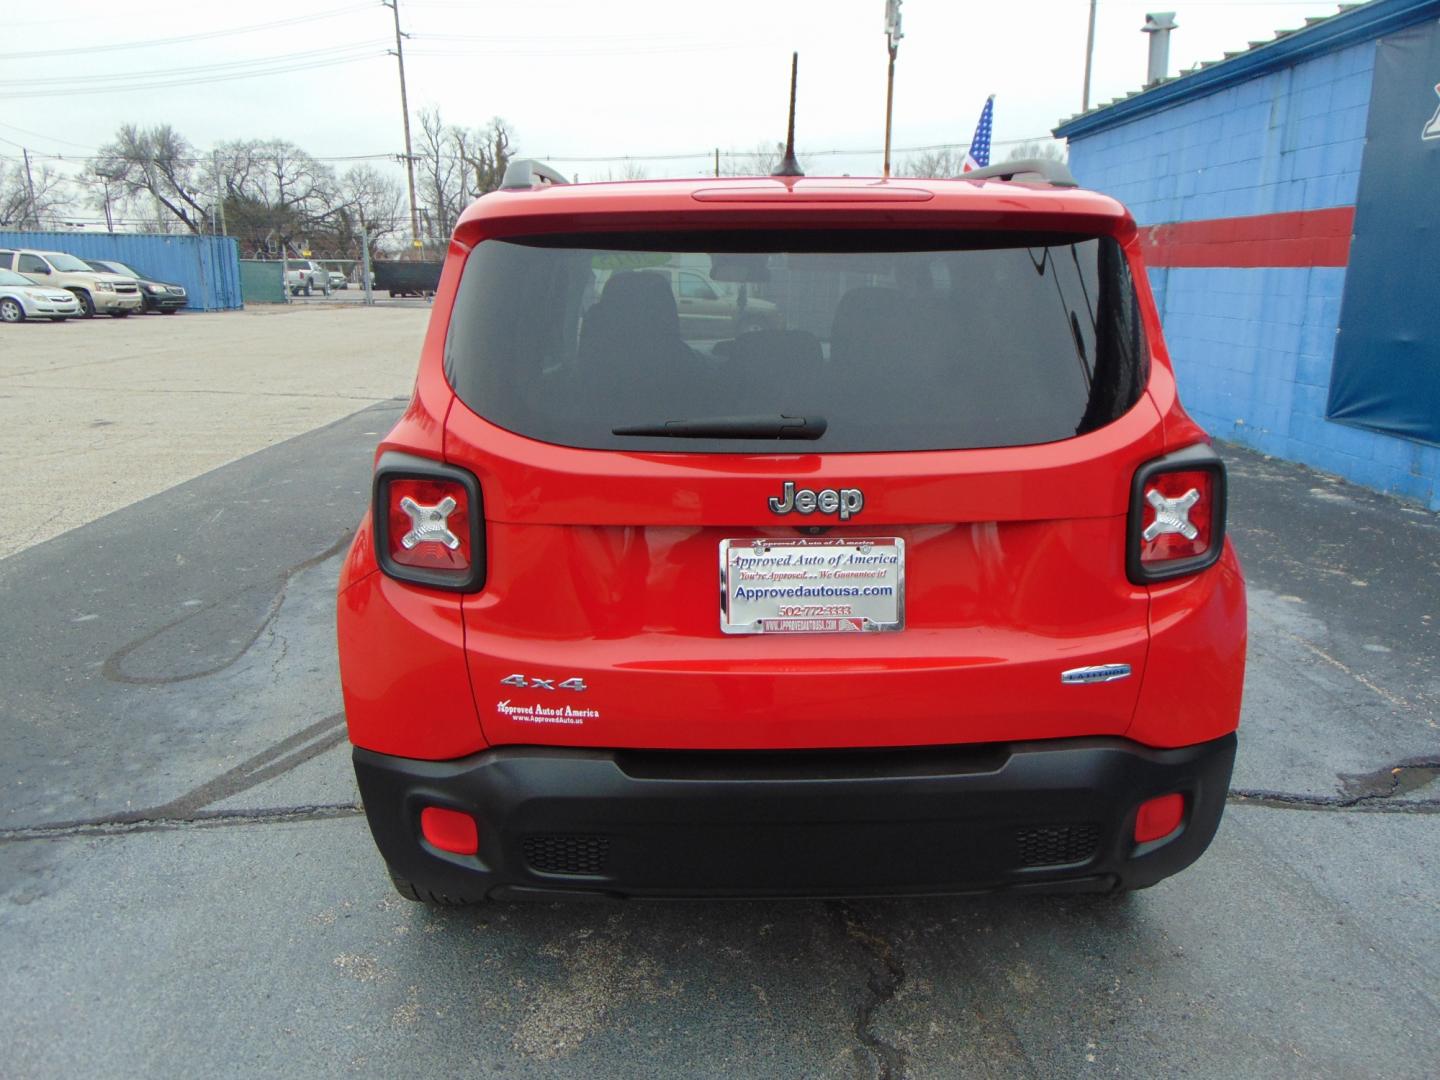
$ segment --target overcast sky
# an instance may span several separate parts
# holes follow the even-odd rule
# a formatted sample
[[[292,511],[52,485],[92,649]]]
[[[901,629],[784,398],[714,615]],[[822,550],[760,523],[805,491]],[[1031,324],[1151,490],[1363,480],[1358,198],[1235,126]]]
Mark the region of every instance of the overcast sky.
[[[497,114],[509,122],[525,155],[567,159],[738,151],[783,136],[790,50],[801,53],[797,142],[813,173],[879,173],[886,67],[882,0],[590,0],[400,0],[411,109],[437,104],[448,121],[478,126]],[[179,7],[121,4],[108,0],[6,3],[0,65],[0,155],[17,155],[19,143],[41,152],[83,156],[109,139],[121,122],[170,123],[201,149],[221,140],[281,136],[322,157],[396,153],[403,149],[391,12],[376,0],[249,0],[242,4],[195,0]],[[1089,0],[905,0],[896,84],[894,145],[898,148],[969,141],[986,94],[996,93],[995,142],[1044,137],[1057,121],[1080,110]],[[1337,10],[1334,3],[1176,0],[1179,29],[1172,35],[1171,72]],[[1145,13],[1166,6],[1144,0],[1099,0],[1092,102],[1102,102],[1140,86],[1146,69]],[[650,176],[696,175],[710,164],[699,158],[644,162]],[[568,159],[561,168],[584,179],[601,179],[618,165]],[[256,70],[272,69],[259,77],[197,82]],[[183,37],[188,41],[131,48],[134,42]],[[845,156],[815,156],[830,149],[877,151]]]

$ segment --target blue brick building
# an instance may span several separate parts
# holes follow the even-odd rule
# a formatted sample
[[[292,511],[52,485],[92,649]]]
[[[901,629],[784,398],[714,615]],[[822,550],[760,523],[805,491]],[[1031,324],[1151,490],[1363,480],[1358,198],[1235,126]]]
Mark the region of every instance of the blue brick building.
[[[1374,0],[1065,121],[1054,132],[1069,140],[1071,169],[1081,184],[1115,196],[1129,207],[1142,229],[1151,279],[1187,409],[1213,434],[1440,508],[1440,319],[1413,310],[1440,306],[1440,183],[1430,187],[1430,168],[1440,177],[1440,139],[1425,135],[1429,114],[1440,112],[1440,0]],[[1410,177],[1415,193],[1393,188],[1390,173]],[[1396,259],[1409,268],[1397,288]]]

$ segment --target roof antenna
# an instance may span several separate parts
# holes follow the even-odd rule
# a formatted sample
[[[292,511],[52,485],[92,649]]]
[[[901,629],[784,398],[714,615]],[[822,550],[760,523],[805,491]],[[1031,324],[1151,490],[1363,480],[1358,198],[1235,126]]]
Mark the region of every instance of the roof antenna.
[[[792,52],[792,71],[787,136],[784,158],[770,175],[776,177],[801,177],[805,175],[796,158],[794,148],[796,93],[798,74],[798,52]]]

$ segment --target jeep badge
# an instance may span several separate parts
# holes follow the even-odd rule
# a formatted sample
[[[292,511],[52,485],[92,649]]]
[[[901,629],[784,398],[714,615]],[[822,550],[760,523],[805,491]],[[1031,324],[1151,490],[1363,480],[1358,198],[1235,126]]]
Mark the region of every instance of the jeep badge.
[[[863,510],[864,500],[862,491],[857,488],[828,488],[817,491],[808,488],[797,490],[794,482],[786,481],[784,485],[782,496],[769,498],[768,503],[772,512],[782,515],[794,512],[807,515],[818,511],[822,513],[838,513],[840,521],[844,521]]]

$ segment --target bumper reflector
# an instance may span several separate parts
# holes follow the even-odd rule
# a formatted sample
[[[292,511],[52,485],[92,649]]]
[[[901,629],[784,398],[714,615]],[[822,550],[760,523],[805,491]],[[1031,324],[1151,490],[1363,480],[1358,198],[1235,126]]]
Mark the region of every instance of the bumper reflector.
[[[1176,792],[1148,800],[1140,805],[1136,818],[1134,836],[1136,843],[1143,843],[1159,839],[1169,835],[1181,824],[1184,812],[1184,797]]]
[[[437,807],[425,807],[421,813],[421,830],[424,837],[431,845],[445,851],[462,855],[475,855],[478,851],[478,829],[475,820],[467,814],[452,809]]]

